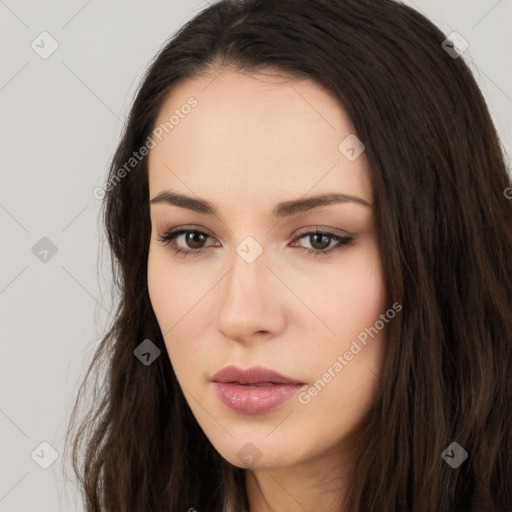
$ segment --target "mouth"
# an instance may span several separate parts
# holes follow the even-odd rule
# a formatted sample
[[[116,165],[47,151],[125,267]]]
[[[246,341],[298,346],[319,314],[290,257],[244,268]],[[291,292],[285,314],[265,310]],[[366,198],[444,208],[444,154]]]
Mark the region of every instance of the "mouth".
[[[289,378],[270,369],[262,367],[253,367],[245,370],[232,366],[228,366],[215,374],[210,380],[214,387],[218,398],[230,410],[240,414],[252,415],[265,413],[277,407],[292,397],[306,384],[298,380]]]
[[[243,383],[236,381],[232,381],[234,382],[226,382],[228,383],[237,384],[242,386],[251,387],[256,387],[272,385],[279,384],[275,382],[255,383]]]
[[[241,385],[253,386],[277,384],[306,384],[298,380],[287,377],[271,369],[259,366],[251,367],[247,369],[242,369],[235,366],[227,366],[216,373],[211,379],[212,382],[225,383],[235,383]]]

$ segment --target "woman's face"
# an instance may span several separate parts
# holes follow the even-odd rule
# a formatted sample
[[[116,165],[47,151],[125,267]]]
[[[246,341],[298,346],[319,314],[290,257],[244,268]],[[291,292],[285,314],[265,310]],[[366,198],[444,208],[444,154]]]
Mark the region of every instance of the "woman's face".
[[[151,301],[176,375],[195,418],[217,451],[234,466],[259,468],[287,466],[330,455],[343,448],[374,401],[385,341],[384,334],[390,315],[386,314],[385,292],[374,223],[368,161],[356,139],[349,119],[335,99],[312,81],[287,81],[260,75],[248,75],[225,70],[220,74],[187,81],[174,88],[159,116],[149,157],[150,199],[161,198],[151,203],[152,232],[148,264],[148,284]],[[344,194],[347,200],[310,208],[314,197],[326,194]],[[160,240],[168,230],[188,229],[166,243]],[[217,373],[228,366],[240,369],[240,373]],[[286,382],[262,369],[269,369],[291,380]],[[242,372],[258,366],[261,372]],[[174,254],[173,247],[190,254]],[[191,199],[175,200],[179,194]]]

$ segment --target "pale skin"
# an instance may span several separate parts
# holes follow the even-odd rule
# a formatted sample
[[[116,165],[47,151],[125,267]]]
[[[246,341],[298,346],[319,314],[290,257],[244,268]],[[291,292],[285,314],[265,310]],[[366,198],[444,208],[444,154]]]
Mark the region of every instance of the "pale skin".
[[[151,204],[152,231],[148,264],[148,284],[151,301],[175,372],[193,414],[216,450],[233,465],[247,467],[246,482],[251,512],[335,511],[335,502],[344,495],[360,447],[351,440],[374,401],[381,369],[386,328],[372,339],[305,405],[295,396],[267,413],[250,415],[233,412],[218,400],[209,378],[227,364],[244,368],[261,365],[313,386],[365,328],[372,327],[388,307],[376,235],[369,167],[364,152],[352,162],[337,149],[341,141],[356,131],[338,101],[313,81],[244,73],[217,69],[207,76],[183,82],[171,91],[156,123],[165,122],[192,96],[198,103],[149,153],[149,198],[168,190],[211,202],[219,213],[210,215],[163,202]],[[270,216],[277,203],[326,193],[346,194],[362,200],[331,204],[275,220]],[[235,250],[249,236],[263,249],[250,264]],[[166,230],[182,227],[207,233],[204,237],[180,235],[167,245],[158,239]],[[298,236],[318,229],[353,240],[327,256],[320,253],[340,245],[333,237]],[[256,447],[252,464],[246,466],[237,453],[250,442]],[[204,250],[199,256],[173,254],[172,245],[185,250]],[[318,257],[306,253],[317,248]]]

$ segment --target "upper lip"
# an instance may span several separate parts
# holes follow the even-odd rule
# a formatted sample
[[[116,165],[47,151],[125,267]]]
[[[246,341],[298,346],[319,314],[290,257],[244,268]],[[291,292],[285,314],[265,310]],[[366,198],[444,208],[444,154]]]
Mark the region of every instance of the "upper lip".
[[[216,373],[210,380],[214,382],[224,383],[237,382],[241,384],[259,384],[263,383],[286,384],[304,384],[303,382],[289,378],[271,369],[260,366],[256,366],[245,369],[239,368],[235,366],[227,366]]]

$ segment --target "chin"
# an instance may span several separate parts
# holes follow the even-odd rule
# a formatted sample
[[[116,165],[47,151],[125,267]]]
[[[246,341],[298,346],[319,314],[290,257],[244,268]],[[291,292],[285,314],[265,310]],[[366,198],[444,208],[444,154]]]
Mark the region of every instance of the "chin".
[[[252,461],[241,461],[236,452],[234,453],[229,453],[229,458],[223,454],[221,454],[227,461],[238,468],[255,470],[258,469],[275,469],[293,464],[293,461],[289,461],[283,454],[272,454],[272,456],[263,456],[259,459]]]
[[[250,437],[245,437],[229,438],[213,445],[220,455],[231,464],[237,467],[247,469],[269,469],[283,467],[297,463],[303,454],[281,442],[277,438],[272,442],[264,437],[254,436]]]

